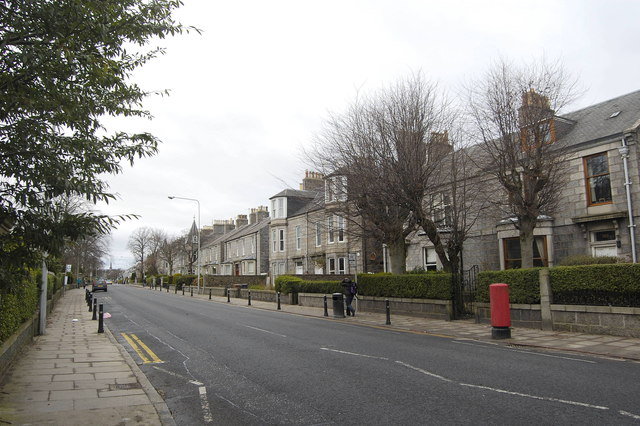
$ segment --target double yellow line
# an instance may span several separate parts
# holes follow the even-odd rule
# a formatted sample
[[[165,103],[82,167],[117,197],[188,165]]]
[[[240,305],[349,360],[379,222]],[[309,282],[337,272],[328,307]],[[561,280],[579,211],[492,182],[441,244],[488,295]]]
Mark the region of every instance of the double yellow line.
[[[134,334],[129,335],[126,333],[121,333],[122,336],[136,352],[140,357],[145,364],[150,363],[162,363],[163,361],[159,359],[157,355],[143,342]]]

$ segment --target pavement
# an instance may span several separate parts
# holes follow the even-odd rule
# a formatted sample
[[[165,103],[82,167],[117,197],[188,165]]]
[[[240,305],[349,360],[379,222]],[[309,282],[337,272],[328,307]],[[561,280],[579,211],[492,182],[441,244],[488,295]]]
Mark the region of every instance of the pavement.
[[[108,330],[108,319],[105,320],[105,333],[97,333],[98,321],[93,320],[84,299],[84,289],[74,289],[66,292],[48,318],[46,332],[27,348],[0,383],[0,424],[25,425],[175,425],[169,409],[126,350],[116,340]],[[493,344],[599,356],[640,362],[640,339],[616,336],[547,331],[512,327],[510,339],[496,340],[491,339],[491,326],[470,320],[447,321],[391,314],[388,326],[385,314],[358,312],[355,317],[334,318],[331,308],[325,317],[323,308],[281,304],[282,312],[348,322],[364,326],[400,331],[485,342]],[[275,303],[252,300],[250,308],[246,299],[230,299],[213,296],[210,302],[208,295],[170,294],[169,297],[194,297],[210,303],[223,303],[255,309],[278,310]],[[140,291],[158,291],[147,288]]]

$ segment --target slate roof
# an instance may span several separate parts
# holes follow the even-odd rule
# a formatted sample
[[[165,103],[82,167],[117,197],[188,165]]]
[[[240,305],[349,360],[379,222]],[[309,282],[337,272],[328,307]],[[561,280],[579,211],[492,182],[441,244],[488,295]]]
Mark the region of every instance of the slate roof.
[[[282,197],[287,197],[308,198],[314,198],[317,191],[300,190],[290,189],[286,189],[269,198],[270,199]]]
[[[640,90],[639,90],[566,114],[558,116],[574,123],[566,134],[561,135],[562,143],[570,146],[577,145],[586,142],[599,140],[619,135],[626,130],[640,125]],[[616,112],[620,113],[613,116]]]

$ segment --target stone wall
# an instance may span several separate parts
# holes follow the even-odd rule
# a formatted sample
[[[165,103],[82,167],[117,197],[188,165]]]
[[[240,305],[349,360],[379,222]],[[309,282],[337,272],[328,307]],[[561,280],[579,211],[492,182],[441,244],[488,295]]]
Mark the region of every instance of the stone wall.
[[[551,304],[552,328],[556,331],[579,332],[593,334],[604,334],[640,338],[640,308],[600,306],[572,305],[561,305]],[[512,326],[516,327],[537,328],[542,328],[541,311],[541,305],[530,305],[510,304]],[[476,303],[476,313],[478,321],[482,323],[490,323],[490,303]]]
[[[365,296],[358,296],[354,303],[357,311],[382,313],[386,313],[386,300],[389,300],[391,315],[396,314],[438,319],[450,320],[451,316],[451,302],[447,300],[423,299],[397,298],[388,298]],[[298,294],[298,304],[302,306],[323,307],[324,299],[325,295],[321,294],[305,293]],[[331,307],[332,299],[332,294],[327,294],[327,302]]]

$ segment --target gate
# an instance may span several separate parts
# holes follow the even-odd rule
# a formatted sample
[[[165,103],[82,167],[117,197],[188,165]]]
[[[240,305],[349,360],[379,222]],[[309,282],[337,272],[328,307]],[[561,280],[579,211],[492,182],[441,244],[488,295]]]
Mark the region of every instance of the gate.
[[[453,311],[453,319],[462,319],[472,317],[474,314],[474,305],[476,293],[479,269],[478,265],[474,265],[470,269],[463,271],[459,274],[452,274],[451,282]]]

